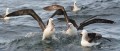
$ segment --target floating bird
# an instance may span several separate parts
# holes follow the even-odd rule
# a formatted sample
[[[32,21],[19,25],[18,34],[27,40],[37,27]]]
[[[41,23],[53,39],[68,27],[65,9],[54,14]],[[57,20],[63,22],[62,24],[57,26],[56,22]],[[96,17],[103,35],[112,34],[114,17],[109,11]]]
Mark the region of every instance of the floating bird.
[[[78,30],[83,30],[85,26],[87,26],[91,24],[98,23],[104,23],[113,24],[114,22],[115,21],[105,19],[96,18],[92,19],[87,19],[87,22],[86,20],[82,22],[81,22],[79,26],[76,24],[75,20],[71,19],[69,19],[70,24],[69,22],[68,25],[69,25],[67,30],[65,31],[66,33],[64,34],[72,35],[76,35]]]
[[[84,46],[91,46],[101,44],[99,43],[92,42],[94,41],[102,38],[102,35],[97,33],[87,33],[86,29],[85,31],[84,28],[85,26],[95,23],[106,23],[113,24],[114,22],[115,21],[104,19],[102,19],[98,18],[100,19],[96,18],[92,17],[92,18],[86,20],[81,23],[80,22],[80,26],[77,25],[75,21],[76,20],[69,20],[72,24],[73,22],[74,28],[75,26],[77,30],[82,30],[81,34],[82,36],[81,45]],[[111,41],[109,39],[105,38],[104,39]]]
[[[66,31],[65,30],[65,34],[70,35],[68,36],[73,36],[77,35],[77,30],[72,23],[68,23],[68,27]]]
[[[15,11],[11,13],[10,12],[7,16],[6,14],[7,17],[15,16],[28,15],[32,16],[38,23],[42,30],[43,34],[42,40],[44,40],[50,37],[52,37],[53,33],[54,35],[55,30],[53,20],[53,18],[50,18],[48,22],[48,25],[46,27],[42,20],[36,13],[33,9],[23,9],[21,10]]]
[[[22,9],[22,10],[20,10],[10,13],[8,15],[5,16],[10,17],[11,16],[29,15],[32,16],[39,23],[39,25],[41,28],[43,32],[43,37],[42,40],[48,39],[47,38],[52,37],[53,34],[54,34],[55,31],[54,24],[53,24],[53,19],[51,18],[49,19],[48,24],[46,27],[41,18],[34,11],[34,10],[31,9]],[[71,30],[75,30],[76,31],[81,29],[81,26],[83,28],[85,26],[89,25],[89,24],[93,24],[93,23],[114,23],[114,21],[111,21],[111,20],[106,20],[106,19],[89,19],[89,20],[86,20],[81,23],[81,22],[79,28],[75,22],[75,21],[71,19],[69,19],[66,13],[65,13],[65,11],[63,7],[61,8],[64,11],[64,14],[66,19],[65,19],[68,25],[70,25],[68,26],[69,28],[71,28]],[[68,28],[66,32],[68,31],[69,34],[69,29]],[[83,36],[84,33],[82,33],[82,37],[85,37]],[[89,42],[92,42],[92,40],[89,40]],[[92,36],[93,34],[91,34],[89,36]],[[95,37],[98,37],[94,35]],[[71,26],[71,27],[69,27],[69,26]],[[77,29],[75,30],[75,28]],[[82,45],[85,46],[85,45]],[[69,22],[71,22],[69,23]],[[76,25],[75,25],[76,24]],[[74,26],[73,25],[74,25]],[[76,26],[76,27],[75,26]],[[71,32],[71,31],[70,31]],[[84,32],[84,31],[83,31]],[[73,32],[72,32],[73,33]],[[99,39],[99,38],[98,38]],[[89,46],[89,45],[88,45]],[[91,46],[91,45],[90,46]]]
[[[4,14],[2,15],[0,15],[0,18],[2,18],[6,20],[7,19],[8,19],[10,18],[5,16],[8,14],[9,14],[9,8],[6,8],[6,10]]]
[[[9,8],[6,8],[6,13],[5,11],[4,19],[7,20],[10,18],[5,16],[8,14],[9,14]]]
[[[10,18],[5,15],[9,14],[9,8],[6,8],[5,13],[2,15],[0,15],[0,19],[2,19],[5,24],[8,23],[8,22]]]
[[[95,42],[103,37],[102,36],[101,34],[93,33],[88,33],[87,30],[83,29],[85,30],[82,30],[81,35],[82,33],[81,44],[83,46],[88,47],[95,46],[100,44],[100,42]]]
[[[76,0],[74,0],[74,5],[71,7],[73,12],[76,13],[82,9],[80,8],[76,5]]]
[[[43,37],[42,40],[46,39],[47,38],[48,38],[55,33],[55,30],[53,20],[54,19],[50,18],[47,26],[46,27],[46,28],[43,33]]]

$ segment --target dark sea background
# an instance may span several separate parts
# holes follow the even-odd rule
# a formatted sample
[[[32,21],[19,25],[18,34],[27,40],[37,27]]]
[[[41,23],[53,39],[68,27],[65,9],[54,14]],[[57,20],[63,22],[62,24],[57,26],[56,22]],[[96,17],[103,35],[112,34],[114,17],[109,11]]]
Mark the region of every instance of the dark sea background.
[[[4,19],[0,19],[0,51],[120,51],[120,0],[77,0],[77,5],[80,7],[85,7],[78,13],[77,17],[70,9],[69,6],[73,5],[73,0],[0,0],[0,15],[4,14],[6,9],[6,8],[10,8],[9,11],[10,12],[16,11],[17,10],[29,8],[29,9],[33,9],[41,18],[45,24],[49,18],[55,11],[50,12],[48,11],[43,10],[43,7],[48,6],[54,4],[58,4],[64,6],[67,13],[69,17],[70,18],[75,19],[78,24],[83,21],[90,18],[91,17],[97,15],[101,15],[96,17],[96,18],[100,18],[107,19],[115,21],[115,23],[113,24],[102,24],[98,23],[96,24],[92,24],[88,26],[87,26],[84,28],[90,32],[95,32],[101,34],[102,34],[102,36],[111,40],[111,42],[104,39],[102,41],[104,42],[99,46],[101,47],[95,47],[87,48],[83,47],[80,45],[80,41],[81,37],[76,37],[78,38],[72,39],[75,41],[63,40],[57,41],[51,40],[51,42],[50,43],[46,43],[41,40],[42,38],[42,33],[41,29],[40,29],[38,24],[31,16],[27,15],[22,16],[10,17],[10,20],[4,21],[2,20]],[[61,31],[66,30],[66,22],[64,21],[55,19],[54,21],[56,30],[56,32],[55,34],[57,38],[65,38],[61,36]],[[54,18],[60,17],[64,17],[62,16],[55,16]]]

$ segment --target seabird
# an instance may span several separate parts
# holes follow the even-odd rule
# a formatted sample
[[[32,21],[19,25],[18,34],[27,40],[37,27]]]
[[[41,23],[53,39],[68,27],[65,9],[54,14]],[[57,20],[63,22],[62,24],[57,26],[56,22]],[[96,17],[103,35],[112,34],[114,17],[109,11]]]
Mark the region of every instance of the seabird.
[[[81,44],[83,46],[88,47],[95,46],[100,44],[101,43],[96,41],[102,38],[102,35],[101,34],[93,33],[88,33],[87,30],[83,29],[85,30],[82,30],[81,35],[82,33]]]
[[[6,8],[6,13],[5,11],[4,19],[7,20],[10,18],[5,16],[9,14],[9,8]]]
[[[76,4],[76,0],[74,0],[74,5],[72,6],[72,10],[75,14],[76,13],[82,8],[79,8]]]
[[[44,40],[50,37],[52,37],[55,31],[53,20],[53,18],[50,18],[48,22],[48,25],[46,27],[42,20],[36,13],[33,9],[21,9],[23,10],[18,10],[8,14],[9,15],[5,15],[8,17],[15,16],[28,15],[32,16],[38,23],[42,30],[43,34],[42,40]]]
[[[42,40],[43,40],[50,37],[51,36],[55,33],[55,30],[53,20],[54,19],[50,18],[47,26],[46,27],[46,28],[43,33],[43,37]]]
[[[71,19],[69,19],[70,24],[69,22],[68,24],[68,28],[65,32],[65,34],[72,35],[76,35],[78,30],[83,30],[84,27],[90,25],[90,24],[99,23],[104,23],[113,24],[114,22],[115,21],[105,19],[95,18],[93,19],[87,19],[87,22],[86,20],[82,22],[81,22],[79,26],[76,24],[75,20]]]
[[[113,24],[114,22],[115,21],[104,19],[96,18],[92,17],[92,18],[86,20],[81,23],[80,22],[80,26],[77,25],[75,21],[76,20],[70,20],[72,19],[68,20],[74,25],[74,29],[76,27],[77,30],[82,30],[81,35],[82,35],[81,44],[83,46],[88,46],[91,47],[89,46],[99,45],[100,43],[99,42],[97,43],[93,42],[102,38],[103,38],[101,34],[95,33],[87,33],[87,30],[84,29],[85,26],[95,23],[106,23]],[[105,38],[104,39],[111,41],[109,39]]]
[[[69,22],[68,25],[68,27],[66,31],[65,30],[65,34],[70,35],[68,36],[73,36],[77,35],[77,30],[72,23]]]
[[[2,18],[6,20],[7,19],[8,19],[10,18],[5,15],[9,14],[9,8],[6,8],[5,13],[2,15],[0,15],[0,18]]]

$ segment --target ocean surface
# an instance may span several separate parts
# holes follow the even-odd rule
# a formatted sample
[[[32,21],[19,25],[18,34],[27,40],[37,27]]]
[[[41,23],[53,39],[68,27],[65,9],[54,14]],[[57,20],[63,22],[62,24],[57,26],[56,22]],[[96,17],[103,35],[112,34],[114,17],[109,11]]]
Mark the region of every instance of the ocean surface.
[[[109,41],[104,39],[100,40],[102,41],[102,44],[96,47],[89,47],[91,48],[86,47],[82,47],[80,44],[81,37],[79,36],[75,38],[71,39],[65,39],[65,37],[63,37],[61,32],[67,28],[66,26],[66,22],[62,20],[55,19],[54,21],[56,30],[55,34],[58,39],[60,39],[59,41],[51,40],[47,42],[44,42],[40,39],[42,39],[42,33],[41,29],[40,29],[38,24],[31,16],[27,15],[22,16],[10,17],[10,20],[6,20],[0,19],[0,51],[120,51],[120,0],[77,0],[77,4],[79,7],[83,7],[83,8],[77,15],[77,16],[72,12],[71,11],[69,7],[73,5],[73,0],[0,0],[0,15],[4,14],[6,9],[6,8],[10,8],[9,11],[10,12],[16,11],[17,10],[29,8],[29,9],[33,9],[41,18],[45,24],[49,18],[55,11],[50,12],[48,11],[43,10],[43,7],[48,6],[54,4],[58,4],[64,6],[66,11],[67,11],[68,16],[76,21],[79,26],[79,23],[85,20],[90,18],[91,17],[97,15],[101,15],[96,17],[97,18],[107,19],[115,21],[115,23],[113,24],[105,24],[101,23],[93,24],[90,25],[85,27],[84,29],[88,30],[90,32],[95,32],[101,34],[102,34],[103,37],[106,38],[110,39],[112,41]],[[56,16],[53,18],[63,17],[65,16]]]

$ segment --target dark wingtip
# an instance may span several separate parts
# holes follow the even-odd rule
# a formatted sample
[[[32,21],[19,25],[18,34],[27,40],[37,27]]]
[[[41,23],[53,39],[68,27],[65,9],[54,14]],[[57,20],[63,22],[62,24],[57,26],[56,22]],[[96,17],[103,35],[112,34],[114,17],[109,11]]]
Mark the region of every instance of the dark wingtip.
[[[116,23],[114,21],[110,20],[108,20],[108,23],[112,24]]]
[[[111,20],[106,19],[102,19],[96,18],[93,20],[97,20],[102,21],[99,23],[105,23],[114,24],[115,22]]]
[[[83,30],[83,27],[78,27],[77,30]]]
[[[117,22],[111,21],[111,24],[113,24]]]
[[[69,18],[69,22],[71,22],[74,26],[74,27],[78,28],[78,26],[75,21],[76,20],[70,19]]]

